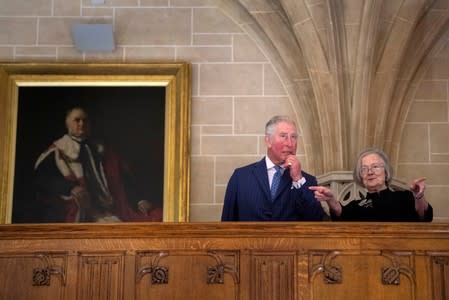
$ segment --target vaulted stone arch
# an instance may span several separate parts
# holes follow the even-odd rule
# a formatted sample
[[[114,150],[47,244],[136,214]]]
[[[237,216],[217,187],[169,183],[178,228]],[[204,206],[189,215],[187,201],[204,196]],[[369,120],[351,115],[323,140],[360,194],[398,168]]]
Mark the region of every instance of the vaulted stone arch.
[[[418,86],[427,71],[433,57],[437,53],[448,43],[449,37],[449,2],[444,2],[445,6],[439,6],[437,1],[419,21],[411,37],[403,58],[404,63],[400,67],[397,77],[391,105],[385,119],[385,135],[377,134],[377,140],[384,140],[384,147],[392,156],[392,161],[397,164],[398,160],[398,155],[400,147],[399,142],[401,138],[405,122],[413,97]]]
[[[424,68],[423,62],[448,29],[449,15],[449,2],[442,0],[403,0],[399,1],[383,0],[222,0],[218,2],[221,9],[243,27],[258,44],[273,64],[285,85],[295,108],[305,144],[309,168],[316,174],[351,169],[355,157],[359,151],[368,146],[378,146],[383,148],[396,161],[403,126],[411,100],[410,92],[419,80]]]

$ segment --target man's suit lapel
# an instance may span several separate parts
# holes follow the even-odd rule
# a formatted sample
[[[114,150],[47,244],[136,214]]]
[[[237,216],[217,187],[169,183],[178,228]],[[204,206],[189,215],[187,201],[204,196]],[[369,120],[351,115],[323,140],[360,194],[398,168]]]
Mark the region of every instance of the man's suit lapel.
[[[291,182],[291,178],[289,174],[289,169],[285,169],[283,175],[282,175],[280,184],[277,191],[275,199],[278,198],[279,195],[289,186]]]
[[[264,158],[256,164],[254,170],[254,175],[264,194],[265,198],[271,201],[271,194],[269,186],[268,176],[265,158]]]

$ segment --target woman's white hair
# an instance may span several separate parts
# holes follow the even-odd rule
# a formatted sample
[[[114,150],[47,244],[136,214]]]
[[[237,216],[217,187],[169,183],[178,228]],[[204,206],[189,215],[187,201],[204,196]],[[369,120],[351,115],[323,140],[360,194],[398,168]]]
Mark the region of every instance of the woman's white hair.
[[[392,180],[393,176],[393,169],[391,165],[387,155],[383,151],[378,148],[372,147],[373,148],[368,148],[361,152],[358,157],[356,163],[355,167],[353,171],[353,178],[356,183],[362,186],[364,186],[363,181],[361,174],[362,163],[362,159],[366,156],[370,154],[375,154],[379,156],[383,161],[385,173],[385,182],[387,187],[389,186]]]

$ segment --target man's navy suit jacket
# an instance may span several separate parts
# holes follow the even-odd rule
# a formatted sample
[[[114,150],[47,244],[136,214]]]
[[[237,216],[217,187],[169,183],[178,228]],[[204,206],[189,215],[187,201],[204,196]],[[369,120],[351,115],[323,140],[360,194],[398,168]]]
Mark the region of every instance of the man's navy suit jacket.
[[[273,201],[271,196],[266,163],[264,157],[261,161],[236,169],[229,180],[226,192],[222,214],[222,221],[318,221],[322,220],[324,213],[320,202],[315,199],[313,191],[309,190],[307,187],[317,185],[316,177],[302,171],[303,178],[304,176],[307,182],[299,189],[292,187],[292,180],[288,170],[285,170],[275,197]]]

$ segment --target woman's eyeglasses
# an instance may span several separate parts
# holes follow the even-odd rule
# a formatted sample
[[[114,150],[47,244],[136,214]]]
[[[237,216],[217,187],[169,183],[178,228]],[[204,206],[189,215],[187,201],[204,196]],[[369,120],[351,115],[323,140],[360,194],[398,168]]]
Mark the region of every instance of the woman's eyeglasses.
[[[383,167],[384,169],[384,164],[378,163],[380,164],[373,164],[369,166],[362,166],[360,169],[360,173],[361,175],[365,175],[369,173],[370,169],[373,173],[378,174],[382,171]]]

